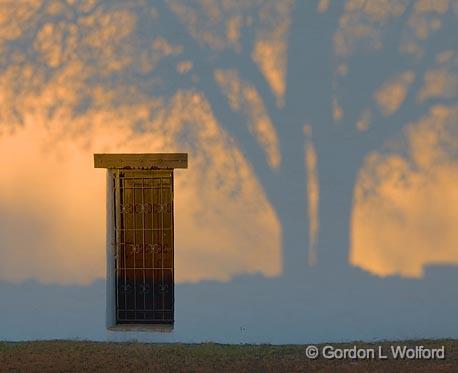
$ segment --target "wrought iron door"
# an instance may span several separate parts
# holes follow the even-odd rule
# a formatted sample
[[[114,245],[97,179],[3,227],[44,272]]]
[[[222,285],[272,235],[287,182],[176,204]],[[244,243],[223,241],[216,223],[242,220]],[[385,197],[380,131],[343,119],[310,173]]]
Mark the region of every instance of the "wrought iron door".
[[[115,256],[116,290],[116,317],[117,323],[158,323],[171,324],[174,320],[174,261],[173,228],[173,170],[149,170],[145,171],[131,170],[114,170],[114,188]]]

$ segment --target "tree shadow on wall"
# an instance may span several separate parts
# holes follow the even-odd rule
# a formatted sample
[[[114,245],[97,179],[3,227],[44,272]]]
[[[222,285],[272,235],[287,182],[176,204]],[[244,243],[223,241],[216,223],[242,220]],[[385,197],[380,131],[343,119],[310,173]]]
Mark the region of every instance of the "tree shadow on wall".
[[[283,276],[294,278],[300,277],[306,268],[308,250],[312,262],[332,277],[348,266],[351,214],[354,203],[354,193],[357,176],[367,155],[374,151],[383,152],[383,146],[387,141],[402,135],[402,126],[422,118],[437,104],[449,105],[456,102],[455,96],[421,102],[418,98],[423,82],[422,77],[434,66],[438,55],[454,46],[454,15],[452,10],[443,16],[441,28],[429,36],[421,58],[415,58],[400,51],[410,20],[416,13],[415,3],[410,1],[401,14],[390,19],[385,29],[375,23],[367,25],[381,34],[380,48],[364,45],[359,53],[347,53],[343,58],[332,48],[339,32],[348,37],[340,27],[346,9],[345,2],[332,2],[326,13],[317,12],[317,2],[295,2],[289,19],[281,18],[281,11],[271,10],[277,23],[290,23],[285,43],[285,81],[283,95],[279,98],[261,63],[256,63],[255,51],[261,41],[269,43],[270,34],[263,35],[257,22],[259,8],[248,9],[246,15],[254,21],[240,29],[240,48],[214,48],[204,35],[216,27],[214,21],[206,25],[205,6],[177,6],[174,1],[155,4],[160,18],[150,30],[183,47],[179,58],[189,58],[199,78],[194,80],[160,68],[156,73],[168,79],[163,89],[170,97],[179,89],[187,89],[203,93],[220,125],[233,138],[252,168],[280,222],[282,230]],[[275,140],[279,156],[278,165],[274,165],[262,138],[257,137],[249,114],[230,103],[235,98],[226,92],[224,84],[218,84],[217,71],[235,71],[242,93],[244,85],[254,87],[273,126],[271,144],[275,148]],[[407,71],[407,81],[411,74],[419,78],[408,82],[405,94],[395,108],[383,109],[374,97],[378,89]],[[306,172],[305,153],[311,145],[315,153],[316,180],[319,185],[319,200],[315,207],[307,195],[311,181],[311,172]],[[319,223],[319,230],[315,233],[310,230],[312,208]],[[356,125],[367,112],[371,122],[362,127]],[[202,25],[190,24],[187,17],[191,15],[202,21]],[[249,97],[239,92],[238,101],[249,101]],[[341,76],[335,72],[344,65],[347,72]],[[341,119],[336,113],[336,106],[341,107]],[[346,16],[364,16],[362,9],[360,13]],[[394,89],[389,95],[397,95]],[[275,47],[282,48],[280,41]],[[189,145],[183,142],[184,150]]]

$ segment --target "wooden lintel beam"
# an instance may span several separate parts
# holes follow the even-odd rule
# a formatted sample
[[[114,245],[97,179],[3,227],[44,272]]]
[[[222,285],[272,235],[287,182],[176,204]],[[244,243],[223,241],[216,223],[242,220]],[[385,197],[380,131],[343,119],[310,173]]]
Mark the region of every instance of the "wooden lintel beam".
[[[186,168],[188,167],[188,153],[158,153],[132,154],[104,154],[94,154],[94,167],[97,168],[122,169],[163,169]]]

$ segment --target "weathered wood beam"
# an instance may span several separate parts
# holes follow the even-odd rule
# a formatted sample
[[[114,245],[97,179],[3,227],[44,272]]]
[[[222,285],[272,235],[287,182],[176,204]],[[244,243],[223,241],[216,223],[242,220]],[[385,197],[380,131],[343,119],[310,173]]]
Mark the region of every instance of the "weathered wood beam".
[[[94,167],[97,168],[122,169],[163,169],[186,168],[188,167],[188,153],[155,153],[133,154],[104,154],[94,154]]]

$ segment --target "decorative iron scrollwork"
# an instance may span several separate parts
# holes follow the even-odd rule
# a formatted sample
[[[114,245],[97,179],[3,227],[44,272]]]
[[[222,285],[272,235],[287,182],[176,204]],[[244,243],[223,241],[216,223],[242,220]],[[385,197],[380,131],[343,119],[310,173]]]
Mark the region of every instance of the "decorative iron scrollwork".
[[[159,290],[164,293],[167,293],[168,291],[168,284],[161,283],[159,287]]]
[[[143,249],[142,244],[131,244],[130,247],[130,254],[141,254]]]
[[[120,205],[120,209],[121,213],[126,214],[130,214],[134,213],[139,214],[146,213],[150,214],[151,213],[171,213],[171,203],[159,203],[155,204],[147,203],[138,203],[136,204],[126,204]]]
[[[154,244],[147,244],[146,247],[146,252],[147,254],[160,253],[162,251],[161,246],[161,245],[156,243]]]
[[[153,212],[156,213],[170,213],[171,209],[171,204],[169,203],[164,203],[160,204],[153,204]]]
[[[167,243],[162,244],[156,243],[151,243],[143,244],[140,243],[136,244],[125,244],[126,250],[126,255],[136,255],[144,253],[147,254],[155,254],[166,253],[170,251],[170,248]],[[117,259],[119,258],[119,252],[120,246],[112,243],[112,250],[114,258]]]
[[[150,293],[150,285],[148,284],[143,283],[139,285],[140,292],[146,294]]]
[[[120,291],[123,293],[130,293],[131,291],[131,285],[129,284],[122,284],[120,287]]]
[[[134,206],[131,204],[125,204],[120,206],[121,212],[122,213],[133,213],[134,209]]]
[[[145,252],[147,254],[152,254],[154,251],[154,245],[150,243],[148,243],[147,245],[146,243]]]
[[[144,212],[150,214],[152,213],[152,210],[153,208],[151,203],[145,203],[144,206]]]

